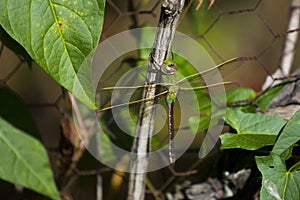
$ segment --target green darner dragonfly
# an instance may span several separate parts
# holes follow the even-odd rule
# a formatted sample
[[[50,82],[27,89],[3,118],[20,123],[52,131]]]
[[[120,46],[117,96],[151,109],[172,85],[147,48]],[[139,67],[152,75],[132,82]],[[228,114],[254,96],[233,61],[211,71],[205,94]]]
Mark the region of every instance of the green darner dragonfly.
[[[98,91],[102,94],[105,92],[111,92],[106,100],[102,98],[103,104],[100,99],[100,107],[98,111],[101,115],[106,112],[112,112],[114,123],[116,123],[120,129],[127,133],[134,133],[135,123],[131,126],[128,126],[128,119],[132,118],[131,110],[133,106],[144,101],[156,99],[161,99],[162,96],[166,97],[166,104],[168,112],[167,117],[168,133],[169,137],[168,144],[169,160],[171,164],[175,162],[174,144],[175,126],[175,120],[174,116],[175,110],[174,108],[178,98],[178,93],[180,96],[182,92],[191,91],[193,92],[198,91],[203,94],[203,92],[201,92],[213,87],[221,87],[232,84],[231,82],[219,82],[205,85],[204,80],[204,76],[208,74],[210,75],[206,79],[211,77],[213,72],[232,62],[240,60],[237,57],[226,61],[210,69],[187,76],[180,76],[178,73],[178,67],[172,56],[172,60],[166,60],[161,67],[161,71],[163,75],[163,81],[154,85],[143,85],[145,76],[141,76],[142,73],[140,68],[136,68],[124,74],[118,81],[114,87],[100,87]],[[160,87],[160,91],[151,99],[140,99],[141,93],[145,87]],[[190,99],[198,104],[197,97]],[[161,126],[157,129],[162,129],[162,125],[167,123],[160,123]],[[135,106],[135,111],[137,111]],[[189,99],[189,97],[185,98]]]

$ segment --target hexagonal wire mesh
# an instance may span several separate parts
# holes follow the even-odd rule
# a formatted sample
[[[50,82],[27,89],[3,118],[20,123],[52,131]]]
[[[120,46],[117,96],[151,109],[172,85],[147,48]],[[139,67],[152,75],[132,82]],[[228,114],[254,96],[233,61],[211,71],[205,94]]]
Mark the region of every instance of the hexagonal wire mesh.
[[[300,56],[295,56],[299,48],[297,44],[298,24],[291,26],[292,14],[293,9],[299,9],[292,7],[290,1],[280,1],[275,3],[271,0],[264,0],[242,1],[238,0],[216,1],[210,10],[206,10],[204,4],[199,11],[195,11],[196,1],[189,0],[186,4],[178,30],[197,40],[210,54],[218,63],[233,57],[250,57],[254,59],[243,62],[242,66],[228,74],[226,79],[237,82],[242,86],[250,87],[260,91],[267,76],[272,74],[276,69],[283,67],[283,61],[285,57],[291,56],[291,68],[296,69],[299,64]],[[62,117],[69,113],[69,105],[64,90],[58,85],[35,64],[31,67],[27,66],[25,60],[8,49],[1,44],[0,77],[1,83],[17,93],[22,98],[29,109],[36,123],[43,142],[48,150],[55,172],[59,153],[57,151],[60,139],[60,125]],[[204,180],[208,177],[220,175],[219,171],[235,170],[239,167],[231,162],[243,162],[242,156],[245,152],[240,152],[239,159],[234,159],[229,155],[236,152],[222,153],[218,152],[211,155],[209,159],[198,161],[196,149],[191,148],[182,158],[178,160],[177,169],[180,173],[175,172],[172,168],[167,168],[148,174],[147,190],[148,198],[164,199],[167,191],[174,190],[175,183],[183,185],[184,180],[197,181]],[[127,174],[116,172],[98,164],[88,155],[84,155],[84,160],[76,167],[74,178],[62,189],[71,191],[70,196],[77,197],[73,199],[84,199],[88,196],[93,199],[97,189],[98,195],[104,191],[105,199],[123,199],[123,195],[126,195]],[[160,1],[107,0],[104,28],[102,34],[102,40],[122,31],[147,25],[156,26],[160,10]],[[84,177],[99,174],[97,181],[98,186],[93,188],[90,184],[82,185],[80,181],[76,181],[80,175],[80,180],[97,185],[94,179]],[[252,189],[243,195],[253,195],[259,186],[254,184]],[[285,45],[291,43],[290,49],[285,49]],[[193,174],[195,169],[203,173]],[[6,190],[10,186],[1,183]],[[287,75],[292,71],[288,70],[282,74]],[[89,170],[89,165],[97,170]],[[90,163],[83,166],[83,162]]]

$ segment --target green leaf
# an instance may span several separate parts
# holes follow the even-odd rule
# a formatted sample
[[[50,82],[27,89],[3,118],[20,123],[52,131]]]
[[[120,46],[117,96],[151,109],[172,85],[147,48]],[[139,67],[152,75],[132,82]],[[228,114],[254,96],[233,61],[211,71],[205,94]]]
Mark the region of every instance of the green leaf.
[[[98,154],[101,159],[102,164],[103,163],[107,163],[111,162],[116,161],[116,157],[113,150],[112,145],[113,145],[111,141],[110,142],[109,134],[104,131],[103,133],[99,132],[96,134],[94,139],[95,140],[91,141],[97,143],[95,144],[98,148],[97,147]],[[98,142],[95,141],[99,140],[98,141]],[[103,127],[103,122],[102,125]]]
[[[243,105],[245,106],[235,107],[233,108],[238,108],[239,109],[243,112],[248,113],[256,113],[257,109],[258,108],[254,105]]]
[[[272,102],[273,100],[279,93],[285,85],[284,83],[282,84],[280,84],[268,89],[261,95],[259,97],[256,101],[256,103],[260,108],[262,111],[266,111]]]
[[[274,116],[270,116],[259,114],[245,113],[237,109],[232,109],[228,108],[225,120],[229,125],[237,131],[237,134],[229,133],[222,134],[220,137],[221,138],[222,148],[241,148],[251,150],[255,150],[265,146],[274,144],[277,136],[280,131],[286,122],[282,119],[278,117]]]
[[[271,135],[265,136],[267,135],[253,134],[237,134],[229,133],[225,133],[220,136],[221,139],[222,149],[236,148],[240,148],[250,150],[256,150],[262,147],[274,144],[276,139],[276,135]]]
[[[144,24],[143,26],[144,28],[142,28],[140,34],[142,34],[135,37],[140,37],[139,44],[139,48],[140,56],[139,54],[140,59],[147,61],[151,52],[151,49],[149,48],[144,48],[147,47],[151,46],[152,42],[154,39],[156,30],[154,29],[149,28],[145,28],[145,27],[152,26],[149,24]],[[143,65],[148,63],[143,63],[139,65]],[[151,44],[147,43],[150,41],[151,41]]]
[[[15,184],[20,185],[33,190],[39,193],[49,197],[56,200],[60,199],[57,189],[54,182],[53,175],[51,171],[50,166],[48,159],[47,154],[41,143],[37,140],[29,136],[25,133],[14,127],[6,121],[0,117],[0,155],[1,153],[0,162],[0,178],[4,180]]]
[[[188,123],[191,130],[192,134],[196,134],[207,129],[208,129],[210,121],[210,117],[204,116],[191,116],[190,118],[189,116]]]
[[[254,99],[256,95],[256,92],[253,90],[249,88],[244,88],[240,87],[238,88],[230,89],[226,91],[226,94],[227,102],[231,103],[241,101],[245,101]],[[250,102],[246,102],[246,105],[242,102],[239,103],[236,104],[238,105],[233,104],[233,106],[235,109],[239,109],[244,112],[249,113],[255,113],[257,107]]]
[[[297,111],[294,115],[288,122],[284,128],[277,141],[274,146],[272,150],[272,152],[276,154],[281,155],[287,151],[285,150],[291,149],[295,143],[299,141],[300,140],[300,136],[299,132],[300,128],[300,111]]]
[[[151,148],[157,148],[162,146],[162,143],[161,138],[154,136],[151,138]]]
[[[4,119],[8,121],[14,126],[17,128],[22,130],[38,139],[40,139],[39,132],[38,134],[38,129],[31,115],[23,101],[20,96],[9,88],[4,85],[0,85],[0,116]]]
[[[294,166],[287,171],[285,162],[278,155],[271,153],[271,156],[263,156],[255,158],[258,168],[263,176],[262,183],[262,187],[260,195],[260,198],[264,200],[276,200],[275,195],[279,195],[283,199],[289,200],[290,199],[299,199],[300,193],[300,175],[299,166]]]
[[[104,0],[90,0],[74,1],[56,0],[52,1],[36,0],[8,0],[6,1],[0,1],[0,21],[1,25],[11,37],[21,44],[35,61],[54,79],[61,85],[70,91],[80,100],[91,108],[96,109],[94,93],[94,89],[92,85],[90,70],[91,70],[90,61],[91,55],[98,43],[103,24],[104,6]]]
[[[226,94],[227,102],[230,102],[239,101],[252,99],[256,96],[256,92],[253,90],[249,88],[237,87],[239,88],[230,89],[226,91]]]

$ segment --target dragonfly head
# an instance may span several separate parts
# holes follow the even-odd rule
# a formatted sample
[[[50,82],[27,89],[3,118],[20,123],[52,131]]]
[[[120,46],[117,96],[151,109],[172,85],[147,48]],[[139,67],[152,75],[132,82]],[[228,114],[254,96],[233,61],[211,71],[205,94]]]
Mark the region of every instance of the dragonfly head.
[[[177,65],[174,61],[166,60],[161,67],[161,71],[165,74],[167,75],[171,75],[175,73],[176,73],[177,69],[178,69]]]

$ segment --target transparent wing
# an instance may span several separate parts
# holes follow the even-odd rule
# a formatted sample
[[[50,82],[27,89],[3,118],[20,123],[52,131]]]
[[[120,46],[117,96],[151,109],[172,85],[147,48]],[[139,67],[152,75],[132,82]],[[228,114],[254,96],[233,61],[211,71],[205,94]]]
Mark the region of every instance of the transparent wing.
[[[239,87],[239,84],[234,83],[230,82],[222,82],[220,83],[215,83],[211,85],[207,85],[187,87],[180,87],[177,98],[180,105],[180,109],[185,111],[181,113],[186,116],[183,117],[184,120],[181,127],[189,129],[192,134],[200,133],[206,130],[210,127],[216,126],[221,119],[221,122],[224,116],[225,116],[227,103],[227,92],[235,89]]]
[[[177,82],[177,84],[182,85],[186,84],[187,83],[190,85],[194,86],[205,85],[210,85],[217,84],[223,82],[227,82],[226,77],[230,74],[237,70],[245,61],[254,60],[256,59],[253,57],[237,57],[235,58],[229,59],[215,66],[204,68],[198,68],[196,73],[190,74],[186,74],[185,76],[181,76],[181,77]]]
[[[153,100],[155,98],[159,98],[167,93],[167,89],[164,85],[160,84],[147,85],[143,85],[145,78],[140,74],[140,70],[130,71],[130,75],[126,74],[117,82],[115,86],[111,87],[104,87],[97,90],[98,94],[100,107],[98,111],[101,112],[108,110],[113,109],[120,107],[136,106],[137,107],[141,102],[149,100]],[[148,88],[152,88],[156,87],[158,91],[156,95],[153,98],[143,99],[143,91]]]
[[[111,125],[111,130],[120,129],[125,133],[134,136],[136,124],[138,117],[139,107],[140,103],[148,99],[142,99],[143,90],[147,87],[154,87],[152,86],[144,86],[146,70],[146,67],[142,68],[138,67],[130,70],[118,76],[115,75],[117,80],[112,80],[111,84],[105,81],[105,84],[99,84],[98,94],[100,107],[99,110],[99,118],[105,123]],[[191,133],[190,119],[194,116],[204,116],[208,119],[206,125],[203,127],[208,127],[212,113],[211,110],[213,99],[212,101],[211,95],[217,95],[217,88],[226,86],[230,84],[229,82],[215,82],[212,84],[207,84],[201,73],[192,75],[187,78],[182,78],[186,75],[178,73],[179,82],[174,82],[178,87],[178,95],[175,104],[174,114],[175,139],[175,149],[179,149],[183,146],[189,146],[190,140],[187,140],[186,134]],[[152,149],[155,150],[155,146],[160,149],[163,145],[167,149],[168,138],[167,108],[165,100],[156,105],[155,128],[152,140]],[[169,83],[159,83],[160,91],[157,95],[158,99],[163,99],[165,94],[168,92],[166,87]],[[195,133],[198,132],[198,128],[193,128]],[[214,69],[221,68],[219,66]],[[200,126],[198,122],[197,127]],[[204,75],[209,73],[205,72]]]
[[[116,74],[114,75],[116,80],[105,81],[105,84],[100,82],[97,91],[98,100],[99,108],[98,112],[100,119],[106,124],[116,124],[124,132],[129,133],[133,135],[138,117],[140,104],[145,101],[154,99],[143,99],[143,92],[145,88],[152,87],[158,87],[158,92],[156,96],[155,96],[158,100],[163,98],[167,92],[166,88],[161,85],[144,85],[145,80],[145,76],[147,67],[143,66],[141,67],[136,67],[129,70],[118,75]]]

